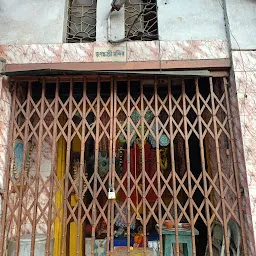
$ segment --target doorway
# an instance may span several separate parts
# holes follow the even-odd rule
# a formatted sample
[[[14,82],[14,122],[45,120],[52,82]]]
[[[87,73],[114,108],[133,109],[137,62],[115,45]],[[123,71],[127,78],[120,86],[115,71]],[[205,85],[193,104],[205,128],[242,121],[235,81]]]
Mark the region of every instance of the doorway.
[[[32,234],[31,253],[33,254],[37,234],[46,234],[45,253],[49,256],[52,249],[53,255],[124,255],[136,253],[143,255],[165,255],[166,247],[166,221],[172,222],[176,242],[172,247],[176,255],[183,255],[184,248],[179,245],[180,229],[190,234],[193,255],[205,255],[206,248],[213,253],[212,225],[218,221],[223,228],[224,234],[228,234],[228,221],[233,220],[243,230],[237,171],[234,159],[234,149],[226,78],[187,78],[155,77],[72,76],[70,77],[52,77],[17,79],[14,87],[11,136],[11,145],[20,141],[23,146],[20,159],[16,156],[16,151],[10,147],[10,162],[7,168],[7,180],[9,201],[5,203],[5,221],[11,224],[4,231],[9,238],[20,238],[24,235]],[[225,235],[222,243],[229,246],[230,240]],[[21,245],[17,241],[16,250]]]

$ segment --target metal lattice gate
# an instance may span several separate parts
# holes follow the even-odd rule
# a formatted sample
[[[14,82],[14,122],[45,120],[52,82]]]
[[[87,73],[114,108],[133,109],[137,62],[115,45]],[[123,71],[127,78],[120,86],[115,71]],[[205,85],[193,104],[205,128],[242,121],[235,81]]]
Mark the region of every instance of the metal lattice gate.
[[[31,241],[30,255],[34,255],[39,234],[46,235],[45,255],[95,255],[98,245],[102,247],[106,255],[119,255],[116,251],[122,248],[128,253],[132,253],[131,246],[135,244],[144,255],[150,255],[153,245],[156,255],[164,255],[164,220],[173,220],[176,240],[175,255],[182,255],[182,249],[179,245],[179,237],[180,223],[187,223],[187,229],[191,234],[193,255],[202,255],[206,249],[209,255],[215,255],[216,245],[213,236],[213,227],[217,222],[223,231],[223,248],[230,248],[230,232],[229,223],[233,223],[241,233],[241,254],[247,255],[238,177],[231,121],[226,78],[207,78],[183,79],[160,77],[153,78],[93,76],[87,77],[50,77],[25,80],[21,78],[14,83],[9,144],[9,161],[6,171],[6,181],[2,235],[0,252],[1,256],[11,241],[15,241],[15,255],[18,255],[24,235],[30,235]],[[116,200],[108,200],[109,187],[115,190]],[[118,246],[117,239],[124,241],[125,247]],[[231,250],[225,250],[226,255],[232,255]]]

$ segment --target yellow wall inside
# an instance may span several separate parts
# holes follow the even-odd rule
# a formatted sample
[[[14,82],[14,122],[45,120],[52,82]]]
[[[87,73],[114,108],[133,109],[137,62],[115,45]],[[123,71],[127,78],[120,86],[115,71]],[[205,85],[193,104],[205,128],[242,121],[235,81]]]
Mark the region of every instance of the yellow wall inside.
[[[61,136],[57,144],[58,145],[57,154],[57,177],[59,181],[62,180],[62,188],[64,192],[64,179],[61,179],[65,176],[66,152],[66,142],[63,136]],[[60,211],[60,218],[56,218],[54,225],[54,256],[58,256],[61,255],[62,237],[62,226],[63,208]],[[76,255],[77,237],[77,224],[73,221],[70,225],[70,242],[69,246],[70,250],[70,255]],[[78,137],[76,135],[72,142],[72,152],[81,152],[81,143]],[[62,208],[63,196],[59,189],[56,193],[56,199],[55,203],[56,205],[56,209]],[[71,195],[71,206],[75,206],[78,202],[78,199],[76,195]],[[80,251],[79,255],[82,256],[82,240],[83,236],[81,235],[80,238]],[[81,226],[80,235],[82,232],[82,228]]]
[[[73,221],[70,225],[70,255],[76,255],[77,237],[78,228],[76,223],[74,222]],[[81,142],[77,135],[76,135],[73,140],[72,143],[72,151],[75,152],[81,152]],[[77,195],[72,195],[71,198],[71,206],[75,206],[78,202],[78,198]],[[82,232],[82,227],[80,227],[80,247],[79,256],[82,256],[82,237],[83,239]]]
[[[63,200],[63,196],[60,190],[59,189],[56,193],[56,199],[55,203],[56,205],[56,209],[57,209],[61,208],[60,213],[60,218],[57,217],[54,224],[54,256],[58,256],[61,255],[62,234],[62,223],[63,209],[62,204]],[[64,137],[61,137],[58,142],[57,145],[57,177],[59,181],[61,180],[65,173],[65,163],[66,147],[66,143],[64,139]],[[63,191],[64,189],[64,181],[63,179],[62,186]]]

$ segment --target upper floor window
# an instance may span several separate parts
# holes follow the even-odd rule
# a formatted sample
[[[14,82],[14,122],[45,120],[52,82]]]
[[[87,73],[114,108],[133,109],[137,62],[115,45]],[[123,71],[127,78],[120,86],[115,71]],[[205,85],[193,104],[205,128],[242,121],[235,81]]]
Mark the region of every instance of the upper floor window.
[[[130,40],[158,40],[158,35],[157,12],[157,5],[156,0],[125,0],[125,37]]]
[[[70,0],[68,11],[67,37],[66,38],[68,43],[90,42],[95,41],[96,39],[96,0]]]

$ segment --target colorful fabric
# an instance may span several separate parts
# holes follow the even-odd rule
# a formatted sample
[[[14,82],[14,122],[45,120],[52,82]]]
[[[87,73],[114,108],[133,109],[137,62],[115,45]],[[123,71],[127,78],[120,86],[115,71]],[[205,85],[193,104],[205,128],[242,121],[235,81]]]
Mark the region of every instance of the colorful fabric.
[[[154,113],[153,115],[152,111],[148,110],[145,115],[146,116],[144,116],[146,121],[149,122],[151,122],[154,117]]]
[[[148,139],[152,147],[152,148],[156,148],[156,141],[154,137],[150,134],[148,135]]]
[[[139,112],[136,110],[132,112],[131,117],[132,120],[135,124],[139,122],[137,121],[139,121],[141,117]]]
[[[101,152],[99,152],[98,157],[98,171],[99,175],[101,178],[105,177],[109,170],[109,159],[105,156],[102,155]]]
[[[164,134],[160,136],[159,142],[160,146],[161,146],[165,147],[169,145],[170,141],[168,137],[166,137],[168,136]]]
[[[149,143],[145,143],[144,145],[145,159],[145,170],[147,174],[149,179],[152,179],[157,169],[156,162],[156,150],[152,149]],[[135,161],[136,161],[136,165],[137,183],[139,186],[142,182],[141,178],[139,181],[138,177],[141,172],[142,172],[142,166],[141,151],[140,147],[136,144],[136,160],[135,159],[135,149],[133,148],[130,149],[130,173],[135,179]],[[155,192],[152,188],[150,188],[146,196],[147,201],[149,202],[153,202],[158,199],[158,198]],[[127,152],[124,153],[123,170],[123,175],[122,175],[124,178],[126,171],[127,173]],[[136,191],[135,188],[131,195],[131,200],[136,203]],[[126,198],[126,194],[122,191],[121,196],[123,202]],[[147,179],[146,178],[145,185],[146,189],[150,185]],[[130,181],[130,187],[131,189],[134,185],[133,181],[131,178]],[[138,191],[138,201],[139,203],[142,199],[142,198]],[[124,185],[126,189],[127,187],[127,177],[124,181]],[[154,185],[157,189],[157,179],[155,179],[154,181]]]
[[[117,208],[115,208],[115,216],[118,216],[116,221],[115,225],[120,228],[127,228],[127,220],[122,217],[119,213]],[[124,216],[128,216],[128,210],[126,206],[124,206],[122,210],[122,212]],[[133,230],[135,230],[136,224],[135,218],[133,222],[131,222],[130,227]],[[122,206],[122,204],[118,204],[120,209]]]

